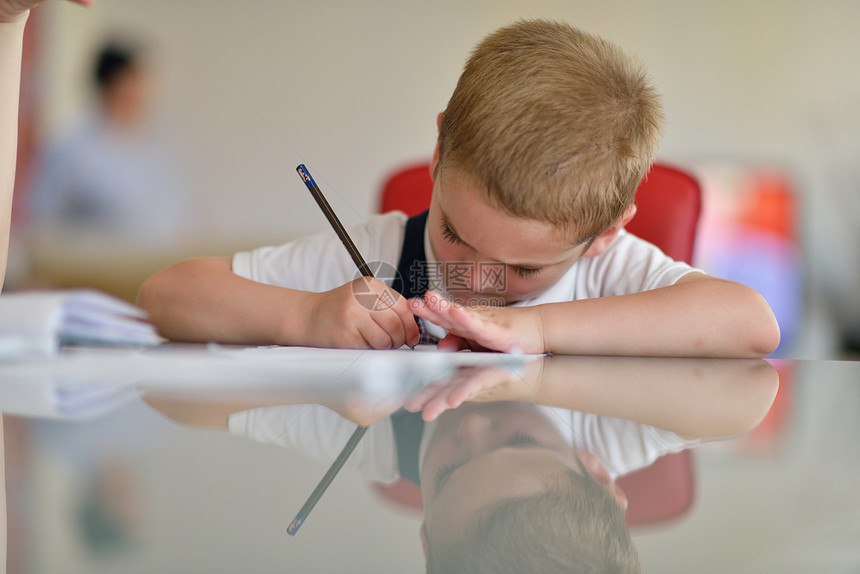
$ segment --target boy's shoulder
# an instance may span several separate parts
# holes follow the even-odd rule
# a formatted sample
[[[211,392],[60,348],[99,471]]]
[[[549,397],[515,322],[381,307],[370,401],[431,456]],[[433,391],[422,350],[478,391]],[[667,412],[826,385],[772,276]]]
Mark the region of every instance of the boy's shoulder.
[[[331,289],[355,278],[356,268],[347,251],[333,230],[328,229],[320,233],[303,236],[276,246],[268,246],[234,254],[232,262],[232,271],[238,275],[262,283],[302,290],[315,291]],[[407,217],[404,213],[395,211],[382,214],[375,214],[346,228],[347,232],[357,248],[367,262],[382,261],[395,266],[401,250]]]
[[[579,262],[582,266],[580,285],[584,298],[614,296],[641,292],[672,285],[685,275],[698,270],[683,261],[676,261],[664,253],[655,245],[623,229],[606,250],[601,254],[592,258],[584,258]]]

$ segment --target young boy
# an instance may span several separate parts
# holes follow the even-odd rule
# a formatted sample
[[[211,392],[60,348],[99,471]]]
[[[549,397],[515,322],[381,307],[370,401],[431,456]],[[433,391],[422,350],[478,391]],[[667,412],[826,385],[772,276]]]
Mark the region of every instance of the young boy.
[[[143,285],[138,299],[164,336],[175,339],[245,343],[386,348],[419,343],[417,316],[424,335],[438,337],[440,349],[483,349],[545,353],[698,356],[764,356],[776,348],[780,331],[764,298],[742,285],[715,279],[663,255],[658,249],[622,230],[635,213],[634,192],[655,157],[662,116],[660,100],[641,67],[619,48],[561,22],[521,21],[490,34],[475,49],[444,112],[438,116],[439,136],[433,165],[434,187],[430,210],[407,221],[401,212],[376,216],[348,231],[366,259],[396,266],[399,273],[391,285],[356,277],[355,269],[342,245],[332,233],[224,258],[186,261],[161,272]]]

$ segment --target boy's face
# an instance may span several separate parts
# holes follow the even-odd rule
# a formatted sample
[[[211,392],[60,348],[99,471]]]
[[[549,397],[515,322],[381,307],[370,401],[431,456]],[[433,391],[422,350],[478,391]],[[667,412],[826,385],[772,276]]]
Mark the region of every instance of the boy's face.
[[[464,304],[506,304],[535,297],[556,283],[588,249],[588,243],[575,244],[570,236],[547,223],[512,216],[491,205],[483,196],[471,179],[458,169],[442,167],[435,182],[428,219],[429,240],[437,260],[441,262],[446,291]]]
[[[622,509],[626,508],[626,498],[614,483],[605,467],[594,454],[583,452],[576,455],[551,422],[532,405],[521,403],[498,402],[494,403],[467,403],[443,414],[428,445],[421,471],[421,487],[425,513],[424,527],[432,539],[441,543],[449,540],[464,528],[482,508],[504,499],[525,497],[544,493],[551,482],[567,475],[570,470],[580,473],[577,455],[591,476],[613,496]]]

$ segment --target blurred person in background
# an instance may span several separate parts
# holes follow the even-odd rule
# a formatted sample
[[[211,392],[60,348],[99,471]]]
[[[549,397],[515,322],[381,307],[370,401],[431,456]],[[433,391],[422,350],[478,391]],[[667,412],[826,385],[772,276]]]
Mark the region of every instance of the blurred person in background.
[[[112,41],[103,46],[96,55],[92,71],[96,97],[93,106],[67,130],[45,147],[35,165],[34,184],[29,203],[29,212],[33,229],[38,236],[61,236],[87,239],[103,244],[137,245],[163,249],[176,244],[189,236],[187,229],[188,204],[187,191],[165,139],[154,126],[150,114],[151,78],[140,49]]]

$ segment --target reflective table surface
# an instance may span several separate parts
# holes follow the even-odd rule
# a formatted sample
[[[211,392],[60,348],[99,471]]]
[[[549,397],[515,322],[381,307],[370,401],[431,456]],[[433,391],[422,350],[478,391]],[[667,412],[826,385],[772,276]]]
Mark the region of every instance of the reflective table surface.
[[[0,409],[4,414],[8,572],[543,572],[860,573],[860,362],[563,357],[409,351],[336,351],[189,346],[155,350],[71,349],[54,358],[0,364]],[[286,531],[360,424],[368,428],[294,536]]]

